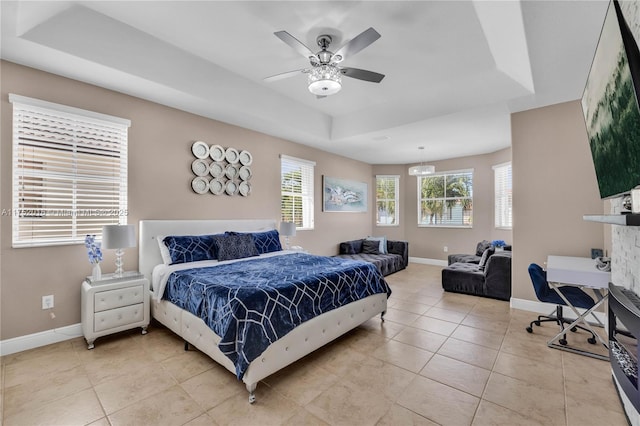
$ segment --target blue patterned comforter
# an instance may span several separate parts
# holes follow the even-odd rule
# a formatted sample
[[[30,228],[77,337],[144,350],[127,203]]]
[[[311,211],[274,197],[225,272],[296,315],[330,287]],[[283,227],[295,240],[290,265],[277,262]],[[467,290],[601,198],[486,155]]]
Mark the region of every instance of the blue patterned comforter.
[[[259,258],[209,267],[186,269],[174,272],[168,278],[163,298],[201,318],[221,338],[218,347],[235,364],[237,377],[241,379],[249,364],[261,354],[269,345],[289,332],[302,323],[328,311],[377,293],[391,294],[391,290],[378,270],[372,263],[297,253],[266,258]]]

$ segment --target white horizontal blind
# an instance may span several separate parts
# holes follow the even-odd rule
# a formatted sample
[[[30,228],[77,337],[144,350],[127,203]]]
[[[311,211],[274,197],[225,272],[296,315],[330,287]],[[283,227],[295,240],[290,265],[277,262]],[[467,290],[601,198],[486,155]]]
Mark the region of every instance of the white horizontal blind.
[[[495,191],[495,228],[512,228],[512,170],[511,163],[504,163],[493,167],[494,171]]]
[[[310,161],[284,155],[281,155],[281,217],[282,221],[291,222],[295,223],[297,229],[313,229],[314,225],[314,174],[315,162]]]
[[[13,247],[24,247],[65,244],[82,242],[86,234],[100,234],[104,224],[126,224],[127,206],[127,145],[129,121],[121,119],[14,95],[10,95],[10,100],[13,104],[13,184],[12,239]]]
[[[376,175],[376,224],[379,226],[394,226],[399,224],[399,175]]]

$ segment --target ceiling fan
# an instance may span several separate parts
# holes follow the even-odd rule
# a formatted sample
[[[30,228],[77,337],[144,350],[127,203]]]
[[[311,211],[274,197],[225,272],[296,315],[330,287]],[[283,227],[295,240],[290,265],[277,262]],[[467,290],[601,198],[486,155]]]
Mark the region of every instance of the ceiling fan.
[[[334,53],[328,50],[333,38],[325,34],[319,35],[316,40],[321,50],[315,53],[286,31],[278,31],[273,34],[309,60],[311,67],[282,73],[265,78],[264,81],[270,82],[294,76],[303,73],[308,74],[308,90],[320,98],[337,93],[342,87],[342,75],[370,82],[379,83],[386,75],[370,71],[347,67],[343,67],[339,65],[343,60],[357,53],[371,44],[382,36],[375,29],[369,28],[345,44]]]

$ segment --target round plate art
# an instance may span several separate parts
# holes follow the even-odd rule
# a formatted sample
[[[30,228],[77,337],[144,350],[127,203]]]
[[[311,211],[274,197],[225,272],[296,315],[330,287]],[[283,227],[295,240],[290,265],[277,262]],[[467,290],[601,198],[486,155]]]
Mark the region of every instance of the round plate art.
[[[237,150],[233,148],[227,148],[225,155],[226,160],[231,164],[236,164],[239,160],[239,155]]]
[[[209,156],[209,149],[208,145],[204,142],[200,141],[195,141],[197,142],[194,142],[191,149],[194,156],[200,159],[203,159]]]
[[[215,162],[210,165],[210,171],[209,171],[212,177],[218,178],[223,176],[225,172],[225,165],[222,163]]]
[[[225,150],[222,146],[218,145],[213,145],[210,147],[209,154],[210,157],[213,161],[218,162],[223,161],[225,158]]]
[[[197,177],[192,180],[191,184],[193,191],[197,193],[198,194],[202,194],[206,193],[209,189],[209,183],[205,178],[201,177]]]
[[[250,167],[253,161],[253,157],[249,151],[236,149],[232,147],[224,147],[218,144],[208,145],[202,141],[194,141],[191,147],[191,151],[196,158],[191,164],[191,170],[196,177],[192,180],[191,185],[194,192],[198,194],[210,193],[216,195],[226,194],[247,196],[251,191],[251,186],[249,182],[252,176],[252,171]],[[206,178],[210,175],[211,179]]]
[[[247,166],[242,166],[239,171],[239,177],[244,181],[248,180],[251,178],[252,174],[251,169]]]
[[[201,159],[197,159],[192,162],[191,168],[193,172],[196,176],[203,176],[209,173],[209,166],[205,160]]]
[[[242,151],[241,151],[239,155],[239,159],[240,163],[244,166],[248,166],[252,164],[253,159],[252,156],[249,151],[244,150]]]
[[[227,181],[226,188],[226,193],[229,195],[233,195],[237,192],[238,188],[238,186],[235,182],[230,180],[231,181]]]
[[[209,185],[209,189],[212,194],[216,195],[220,195],[224,193],[226,185],[225,184],[222,180],[215,178],[210,181]]]
[[[247,196],[250,194],[251,190],[251,186],[249,182],[245,181],[244,181],[240,183],[239,188],[239,193],[243,196]]]

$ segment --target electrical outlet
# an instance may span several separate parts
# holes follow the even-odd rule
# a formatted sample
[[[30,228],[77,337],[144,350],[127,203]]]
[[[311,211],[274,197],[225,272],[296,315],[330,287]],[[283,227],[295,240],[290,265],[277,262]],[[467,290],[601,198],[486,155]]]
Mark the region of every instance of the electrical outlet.
[[[51,309],[54,307],[54,296],[52,295],[42,296],[42,310]]]
[[[448,252],[448,246],[444,246],[443,249],[444,252]]]

